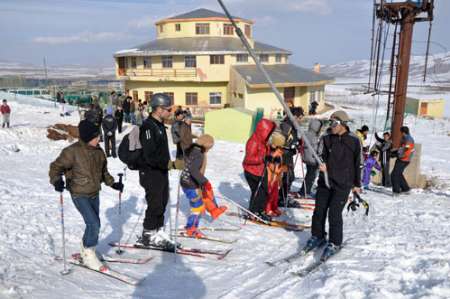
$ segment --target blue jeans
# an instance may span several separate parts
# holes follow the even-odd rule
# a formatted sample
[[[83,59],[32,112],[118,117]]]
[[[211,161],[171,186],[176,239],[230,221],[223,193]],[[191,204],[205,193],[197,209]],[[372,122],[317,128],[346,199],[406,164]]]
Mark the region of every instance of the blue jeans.
[[[98,195],[94,197],[80,196],[76,197],[72,197],[73,202],[75,206],[82,216],[84,220],[86,226],[85,231],[83,237],[83,244],[84,248],[96,246],[98,242],[99,233],[100,229],[99,206],[99,197]]]

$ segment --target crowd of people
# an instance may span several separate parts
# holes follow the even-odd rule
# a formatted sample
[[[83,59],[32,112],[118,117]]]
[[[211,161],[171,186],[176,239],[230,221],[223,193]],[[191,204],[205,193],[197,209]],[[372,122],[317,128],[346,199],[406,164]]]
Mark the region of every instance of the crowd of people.
[[[99,191],[102,182],[122,193],[124,186],[110,175],[107,168],[107,156],[116,157],[115,130],[122,131],[122,121],[136,124],[128,135],[129,151],[139,151],[139,159],[136,167],[139,172],[139,183],[144,190],[147,203],[142,232],[136,242],[136,246],[155,248],[174,252],[179,246],[164,230],[164,217],[169,198],[169,170],[180,169],[180,185],[185,196],[189,201],[191,211],[185,226],[185,233],[191,237],[200,238],[204,236],[198,227],[201,218],[207,211],[214,220],[223,215],[227,207],[218,205],[211,183],[205,175],[208,153],[214,145],[214,138],[208,134],[197,136],[192,133],[192,114],[178,106],[174,112],[170,96],[160,93],[154,94],[148,104],[151,110],[140,125],[131,110],[132,102],[128,96],[122,103],[113,92],[107,109],[103,112],[96,103],[90,106],[79,126],[80,140],[64,149],[59,156],[50,166],[50,181],[58,192],[69,191],[75,205],[85,221],[86,226],[81,249],[82,258],[88,267],[99,269],[102,265],[95,255],[100,224],[99,215]],[[305,116],[301,107],[291,107],[293,120],[286,116],[277,123],[268,119],[261,119],[246,144],[243,166],[245,178],[251,191],[247,216],[253,220],[268,222],[284,213],[278,207],[299,208],[300,204],[291,191],[295,175],[294,170],[299,156],[306,167],[306,174],[301,187],[296,196],[316,199],[312,222],[311,236],[303,250],[307,252],[327,243],[322,256],[331,256],[339,250],[343,239],[343,228],[342,211],[347,202],[350,192],[361,193],[361,186],[368,187],[373,168],[381,170],[383,175],[383,184],[388,185],[389,181],[387,177],[390,157],[395,154],[398,158],[390,177],[394,192],[406,192],[410,189],[402,174],[414,153],[414,142],[407,127],[402,127],[402,146],[398,149],[392,149],[389,134],[385,133],[382,139],[376,135],[377,143],[371,152],[365,142],[369,131],[366,125],[352,134],[349,127],[350,118],[345,111],[335,111],[326,123],[314,117],[309,119],[308,131],[300,138],[296,129]],[[172,120],[171,134],[176,151],[175,161],[171,158],[166,124]],[[103,130],[106,154],[99,145]],[[327,217],[329,222],[328,241],[325,226]]]

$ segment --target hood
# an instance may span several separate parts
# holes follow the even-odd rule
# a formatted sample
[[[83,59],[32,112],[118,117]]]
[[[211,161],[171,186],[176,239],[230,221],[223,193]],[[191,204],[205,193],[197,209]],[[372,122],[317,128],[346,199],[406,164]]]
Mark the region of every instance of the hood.
[[[308,131],[315,134],[316,135],[318,135],[322,127],[322,122],[318,119],[312,118],[309,123]]]
[[[267,119],[261,119],[258,123],[255,130],[254,134],[256,135],[259,140],[266,141],[272,132],[275,128],[275,123]]]

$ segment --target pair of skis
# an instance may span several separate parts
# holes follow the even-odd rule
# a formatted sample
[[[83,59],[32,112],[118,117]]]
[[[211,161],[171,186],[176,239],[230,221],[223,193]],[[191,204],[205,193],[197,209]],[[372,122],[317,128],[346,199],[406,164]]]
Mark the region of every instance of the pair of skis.
[[[266,226],[283,228],[289,231],[304,231],[302,230],[312,227],[309,225],[305,224],[301,224],[291,223],[286,221],[274,220],[263,222],[260,220],[249,218],[244,218],[244,215],[236,212],[227,212],[226,215],[234,217],[238,217],[256,224]]]

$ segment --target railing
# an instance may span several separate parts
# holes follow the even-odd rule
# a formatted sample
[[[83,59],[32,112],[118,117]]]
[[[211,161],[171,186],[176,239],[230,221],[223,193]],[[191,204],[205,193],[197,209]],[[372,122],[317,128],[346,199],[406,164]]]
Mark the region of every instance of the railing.
[[[118,72],[119,76],[142,77],[164,77],[187,78],[197,78],[197,68],[187,69],[181,69],[167,68],[155,69],[151,69],[119,69]]]

